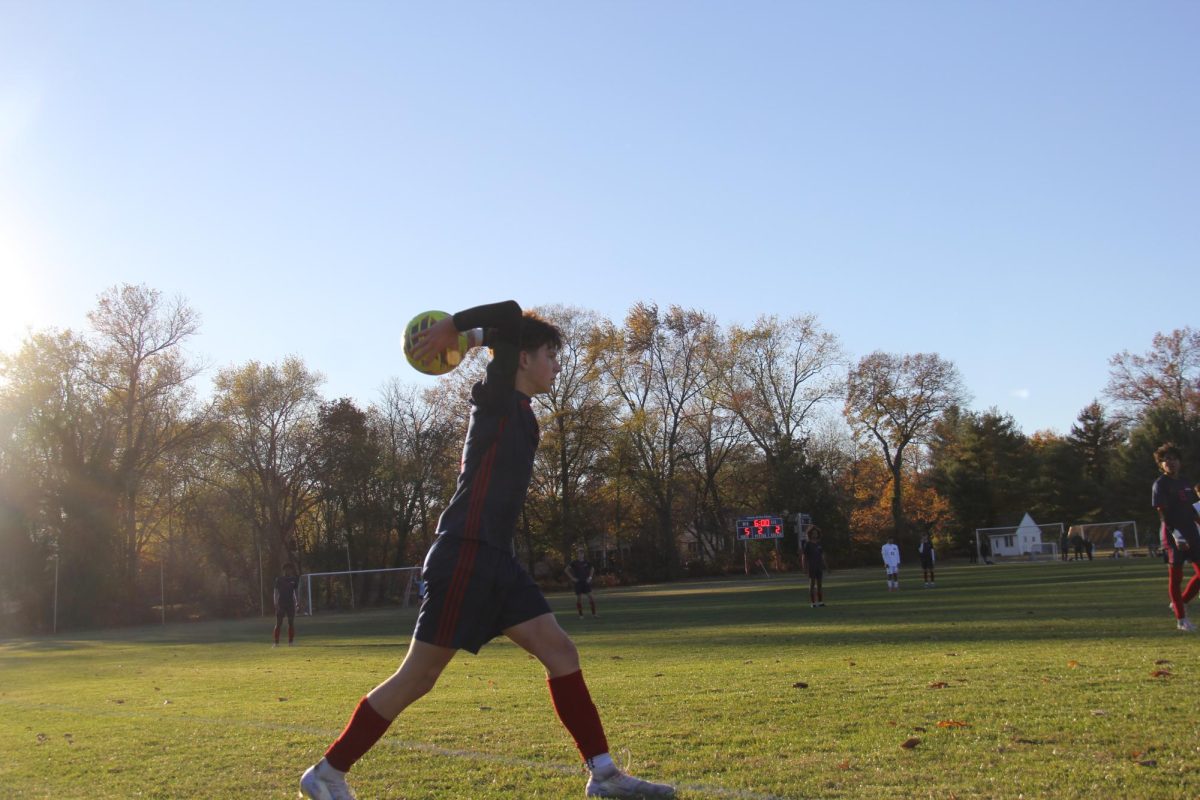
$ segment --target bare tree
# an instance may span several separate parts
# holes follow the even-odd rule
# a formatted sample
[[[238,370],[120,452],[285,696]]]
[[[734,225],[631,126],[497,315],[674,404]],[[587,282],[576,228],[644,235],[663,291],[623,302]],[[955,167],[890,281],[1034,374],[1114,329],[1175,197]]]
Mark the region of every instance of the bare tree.
[[[730,367],[723,371],[724,404],[738,416],[765,459],[767,483],[766,496],[760,499],[770,507],[795,509],[813,501],[802,477],[805,439],[813,413],[827,403],[843,396],[845,357],[836,337],[822,328],[813,314],[781,320],[774,316],[760,317],[750,329],[734,327],[730,335]]]
[[[231,495],[245,503],[242,511],[253,528],[258,543],[266,547],[271,563],[279,564],[283,553],[291,554],[293,544],[290,539],[301,516],[316,502],[312,464],[320,399],[317,389],[323,377],[309,370],[298,357],[288,357],[279,366],[252,361],[241,367],[220,370],[214,381],[219,422],[216,455],[237,478],[238,486],[230,487]]]
[[[105,291],[88,317],[100,340],[88,370],[89,378],[104,390],[119,413],[119,425],[116,478],[120,491],[120,526],[122,542],[122,575],[129,581],[136,575],[139,556],[154,526],[141,524],[138,518],[139,496],[148,474],[174,450],[194,443],[205,427],[204,416],[189,413],[194,399],[189,383],[201,369],[187,361],[181,345],[198,330],[198,315],[180,299],[165,300],[159,291],[144,286],[123,285]]]
[[[1110,376],[1105,393],[1119,404],[1126,420],[1155,407],[1164,407],[1176,413],[1183,419],[1200,414],[1200,331],[1187,327],[1166,334],[1155,333],[1150,351],[1141,356],[1124,350],[1110,359]]]
[[[612,410],[602,384],[597,378],[599,352],[592,346],[602,322],[596,313],[573,307],[553,306],[536,309],[541,316],[558,327],[563,335],[563,346],[559,353],[560,372],[550,393],[536,397],[542,436],[535,467],[529,511],[542,525],[559,554],[566,560],[575,544],[586,544],[587,533],[594,526],[585,518],[586,490],[606,449]]]
[[[924,441],[941,415],[950,408],[964,403],[965,392],[959,372],[953,363],[935,354],[896,355],[877,351],[861,359],[849,373],[844,414],[853,428],[870,436],[879,447],[892,479],[891,508],[893,522],[898,538],[906,535],[903,507],[903,471],[906,448]]]
[[[679,468],[691,454],[685,448],[685,422],[694,411],[697,398],[708,386],[713,371],[708,366],[715,351],[716,324],[710,315],[672,305],[664,314],[657,305],[640,303],[629,311],[622,331],[609,326],[598,341],[600,357],[598,363],[621,408],[621,423],[627,432],[636,464],[632,471],[636,491],[653,511],[656,522],[652,545],[664,575],[672,576],[678,573],[679,555],[676,544],[676,493]]]

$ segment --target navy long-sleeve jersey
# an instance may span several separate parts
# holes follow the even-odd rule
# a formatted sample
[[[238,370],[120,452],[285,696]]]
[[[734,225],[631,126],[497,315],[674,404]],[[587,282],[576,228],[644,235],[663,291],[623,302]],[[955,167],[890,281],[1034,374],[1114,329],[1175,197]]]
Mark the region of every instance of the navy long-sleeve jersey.
[[[464,310],[454,315],[455,325],[459,332],[482,327],[485,331],[484,343],[493,349],[493,358],[488,365],[485,379],[472,387],[470,416],[455,494],[438,521],[438,534],[476,540],[511,553],[518,519],[526,499],[540,433],[529,397],[515,389],[522,310],[514,300]]]

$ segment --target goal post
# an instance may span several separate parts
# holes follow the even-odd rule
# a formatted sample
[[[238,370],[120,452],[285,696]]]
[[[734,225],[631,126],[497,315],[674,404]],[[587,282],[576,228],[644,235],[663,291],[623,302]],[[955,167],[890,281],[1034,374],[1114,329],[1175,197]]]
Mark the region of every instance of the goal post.
[[[1109,551],[1114,557],[1120,548],[1127,552],[1140,547],[1136,521],[1132,520],[1118,521],[1080,524],[1071,526],[1068,532],[1068,538],[1080,537],[1083,541],[1092,543],[1099,550]]]
[[[348,600],[349,608],[354,609],[357,605],[376,604],[394,604],[406,609],[412,605],[415,590],[418,586],[422,567],[417,566],[412,567],[363,569],[308,573],[300,576],[303,584],[307,615],[313,615],[322,604],[327,608],[340,606]],[[356,600],[353,582],[355,576],[372,575],[372,584],[369,588],[375,599],[363,602]],[[321,590],[324,589],[324,603],[314,601],[314,594],[320,599]],[[314,578],[319,579],[314,592]]]
[[[986,539],[990,547],[990,553],[992,558],[1011,560],[1054,560],[1058,558],[1060,542],[1064,531],[1064,523],[1052,523],[1046,524],[1026,523],[1018,526],[979,528],[975,529],[975,540],[977,552],[982,553],[981,543]]]

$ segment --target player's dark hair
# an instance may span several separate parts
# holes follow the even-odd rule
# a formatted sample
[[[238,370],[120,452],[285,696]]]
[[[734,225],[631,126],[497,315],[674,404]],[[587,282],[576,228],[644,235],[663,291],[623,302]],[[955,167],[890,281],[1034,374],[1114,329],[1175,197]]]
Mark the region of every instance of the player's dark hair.
[[[520,350],[532,353],[544,345],[550,345],[555,351],[562,348],[562,334],[558,327],[530,312],[525,312],[521,320],[520,333]]]
[[[1181,459],[1181,453],[1178,447],[1172,442],[1165,442],[1160,447],[1155,450],[1154,455],[1155,463],[1159,464],[1169,456],[1173,456],[1177,459]]]

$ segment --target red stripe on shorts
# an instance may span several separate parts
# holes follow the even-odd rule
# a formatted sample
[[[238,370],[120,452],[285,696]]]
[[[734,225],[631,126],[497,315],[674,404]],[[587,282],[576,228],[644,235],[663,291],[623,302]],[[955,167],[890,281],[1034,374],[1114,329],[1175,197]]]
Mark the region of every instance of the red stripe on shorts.
[[[473,568],[479,544],[477,540],[462,540],[453,577],[442,608],[437,632],[434,644],[445,647],[452,647],[453,634],[457,626],[462,604]]]

